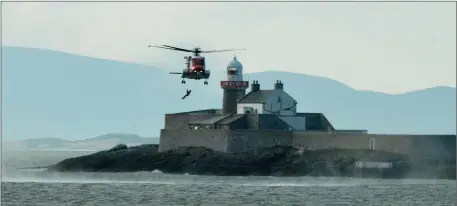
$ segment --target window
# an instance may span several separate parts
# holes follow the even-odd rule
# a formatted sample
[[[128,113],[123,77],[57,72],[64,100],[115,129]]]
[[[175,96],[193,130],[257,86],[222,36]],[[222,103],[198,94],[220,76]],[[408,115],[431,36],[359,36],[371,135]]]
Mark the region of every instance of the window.
[[[230,68],[227,70],[227,74],[230,75],[238,75],[238,72],[236,68]]]
[[[375,138],[371,138],[370,141],[369,149],[371,150],[375,150]]]
[[[197,58],[193,58],[195,59],[192,59],[192,65],[195,66],[204,66],[205,64],[205,63],[204,59]]]

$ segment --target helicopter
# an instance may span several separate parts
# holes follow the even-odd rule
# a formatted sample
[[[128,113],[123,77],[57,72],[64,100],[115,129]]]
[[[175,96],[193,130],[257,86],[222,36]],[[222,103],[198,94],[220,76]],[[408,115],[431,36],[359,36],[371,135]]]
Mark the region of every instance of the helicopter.
[[[165,49],[185,52],[189,52],[193,53],[193,56],[185,56],[184,58],[186,61],[186,68],[181,72],[170,72],[170,74],[180,74],[182,79],[181,84],[185,84],[186,83],[185,79],[190,79],[197,80],[204,79],[204,85],[208,85],[208,80],[210,76],[210,70],[206,68],[205,57],[199,55],[202,53],[210,53],[230,51],[241,50],[247,50],[245,49],[235,49],[215,50],[202,51],[199,47],[193,48],[193,50],[180,48],[167,45],[162,45],[156,46],[150,45],[147,47],[152,47]]]

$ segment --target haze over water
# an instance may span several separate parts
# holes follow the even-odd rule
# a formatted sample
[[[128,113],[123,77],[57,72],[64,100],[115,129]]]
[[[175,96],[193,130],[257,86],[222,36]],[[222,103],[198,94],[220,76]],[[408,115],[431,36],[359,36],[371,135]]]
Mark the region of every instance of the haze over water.
[[[380,205],[454,205],[456,200],[456,186],[454,180],[389,180],[371,179],[312,177],[286,178],[272,177],[230,177],[179,175],[172,175],[164,174],[159,171],[127,173],[45,173],[39,170],[15,170],[20,167],[40,166],[54,163],[68,157],[72,157],[90,153],[79,151],[34,151],[22,152],[2,151],[2,205],[111,205],[247,205]]]

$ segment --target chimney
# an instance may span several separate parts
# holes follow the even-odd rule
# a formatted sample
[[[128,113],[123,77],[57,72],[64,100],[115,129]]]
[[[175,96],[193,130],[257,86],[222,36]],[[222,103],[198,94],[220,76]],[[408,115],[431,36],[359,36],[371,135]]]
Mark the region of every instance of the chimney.
[[[278,79],[274,85],[274,89],[277,90],[283,90],[283,83],[280,81]]]
[[[257,80],[254,80],[252,85],[251,86],[251,92],[256,92],[260,90],[260,85]]]

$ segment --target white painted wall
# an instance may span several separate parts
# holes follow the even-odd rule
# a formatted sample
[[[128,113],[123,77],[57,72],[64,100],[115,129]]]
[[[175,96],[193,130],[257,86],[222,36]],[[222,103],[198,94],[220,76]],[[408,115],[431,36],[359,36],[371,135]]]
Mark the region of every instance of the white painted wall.
[[[282,90],[280,89],[276,89],[273,94],[268,98],[267,103],[263,104],[259,103],[238,103],[237,108],[237,113],[240,114],[245,114],[245,109],[243,108],[248,107],[253,108],[253,110],[257,109],[257,114],[266,114],[277,113],[279,110],[279,115],[282,116],[295,116],[296,114],[296,105],[293,103],[296,102],[292,97]],[[283,102],[278,102],[278,97],[280,97],[282,101]],[[285,109],[289,108],[289,110]]]
[[[245,114],[245,108],[252,108],[253,112],[252,110],[251,114],[255,114],[255,110],[257,110],[257,114],[264,114],[264,105],[260,103],[239,103],[237,106],[237,114]]]
[[[265,109],[267,113],[271,113],[270,111],[274,112],[278,112],[279,110],[279,115],[295,116],[296,114],[296,105],[294,105],[295,100],[289,95],[281,89],[278,89],[274,91],[274,92],[269,99],[268,99],[264,109]],[[278,97],[281,98],[282,102],[278,102]],[[290,108],[290,110],[284,110],[288,108]]]
[[[294,129],[292,130],[302,130],[302,131],[306,130],[306,117],[304,116],[279,116],[280,120],[281,119],[288,124]]]

